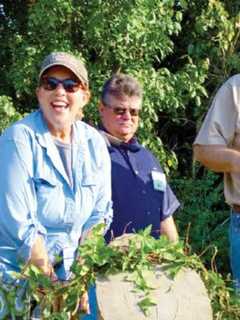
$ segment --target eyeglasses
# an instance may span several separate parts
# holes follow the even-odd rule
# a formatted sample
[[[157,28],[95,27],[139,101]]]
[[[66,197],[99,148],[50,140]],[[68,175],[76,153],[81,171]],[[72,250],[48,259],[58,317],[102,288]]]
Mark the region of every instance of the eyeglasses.
[[[120,116],[127,114],[125,113],[129,112],[131,116],[138,116],[140,112],[140,109],[136,108],[128,108],[118,107],[114,107],[108,104],[105,104],[104,102],[105,107],[106,105],[107,107],[112,109],[113,113],[117,115],[122,115]]]
[[[42,87],[46,90],[51,91],[55,90],[58,86],[60,84],[62,84],[66,92],[71,93],[77,92],[80,88],[84,88],[83,87],[81,83],[71,79],[66,79],[62,80],[52,77],[43,77],[40,83]]]

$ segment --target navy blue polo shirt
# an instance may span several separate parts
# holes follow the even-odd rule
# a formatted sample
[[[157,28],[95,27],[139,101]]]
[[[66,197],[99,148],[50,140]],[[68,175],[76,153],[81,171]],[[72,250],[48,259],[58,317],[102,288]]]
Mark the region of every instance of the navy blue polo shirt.
[[[126,232],[135,232],[145,228],[152,224],[152,236],[159,237],[160,233],[160,222],[174,213],[179,206],[179,202],[167,183],[165,191],[156,190],[153,184],[152,171],[163,173],[159,163],[150,151],[145,148],[134,138],[129,144],[122,143],[118,145],[109,144],[108,149],[110,154],[112,165],[112,190],[113,210],[114,214],[112,223],[109,230],[106,235],[106,240],[109,241],[113,236],[116,237],[121,235]]]

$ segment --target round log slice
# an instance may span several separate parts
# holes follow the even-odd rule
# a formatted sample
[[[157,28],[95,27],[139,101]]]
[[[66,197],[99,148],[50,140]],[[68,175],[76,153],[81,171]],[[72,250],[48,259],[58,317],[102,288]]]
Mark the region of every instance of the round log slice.
[[[143,293],[136,290],[134,283],[131,280],[134,274],[128,273],[121,273],[109,276],[105,278],[98,278],[96,282],[96,291],[99,315],[99,319],[104,320],[170,320],[211,320],[213,319],[210,301],[205,287],[200,277],[195,270],[183,269],[178,273],[174,279],[170,278],[166,271],[166,266],[162,265],[155,265],[151,271],[147,270],[143,271],[144,277],[148,284],[152,289],[150,292],[150,297],[156,304],[152,306],[148,309],[148,314],[144,315],[138,304],[144,297]],[[122,242],[118,240],[116,242],[118,246]],[[123,242],[126,246],[126,237]]]

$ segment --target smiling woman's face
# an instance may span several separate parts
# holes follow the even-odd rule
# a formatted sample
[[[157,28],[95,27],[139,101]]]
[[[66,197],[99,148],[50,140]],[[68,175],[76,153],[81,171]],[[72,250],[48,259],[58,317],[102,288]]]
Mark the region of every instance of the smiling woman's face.
[[[76,92],[68,92],[64,87],[62,83],[59,83],[55,89],[51,90],[45,88],[40,84],[36,91],[37,96],[40,106],[49,129],[53,136],[60,132],[70,132],[72,123],[75,121],[76,116],[81,108],[88,102],[89,98],[89,91],[80,85]],[[62,66],[54,66],[47,70],[43,77],[50,77],[55,78],[59,80],[71,79],[72,80],[77,81],[75,75],[68,69]]]

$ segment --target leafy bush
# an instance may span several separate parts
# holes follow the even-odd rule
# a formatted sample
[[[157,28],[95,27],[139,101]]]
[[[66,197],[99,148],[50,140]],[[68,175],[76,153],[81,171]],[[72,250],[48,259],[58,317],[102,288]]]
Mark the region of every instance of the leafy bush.
[[[13,105],[12,99],[6,96],[0,96],[0,133],[7,127],[12,123],[20,119],[21,117],[21,116],[15,109]]]
[[[60,0],[53,2],[46,0],[28,0],[8,1],[2,0],[0,14],[0,72],[0,132],[13,121],[35,108],[36,100],[34,93],[37,82],[39,64],[45,55],[54,50],[65,50],[80,55],[85,61],[89,71],[92,94],[91,102],[85,109],[85,120],[94,124],[99,120],[96,108],[103,83],[112,73],[119,70],[130,73],[139,79],[144,88],[144,102],[139,134],[140,141],[150,148],[158,158],[169,176],[179,176],[171,181],[183,206],[177,218],[180,234],[188,244],[188,248],[191,253],[195,252],[201,256],[207,267],[214,267],[224,274],[229,274],[227,229],[229,214],[223,198],[221,177],[200,169],[196,175],[192,169],[192,143],[213,96],[219,86],[226,78],[240,70],[239,42],[240,6],[237,0],[224,1],[218,0],[138,0],[134,1],[124,0],[109,1],[105,0],[80,1]]]
[[[182,204],[180,212],[176,216],[176,223],[177,221],[179,231],[188,246],[190,253],[197,253],[208,268],[212,268],[217,271],[226,274],[230,272],[229,261],[228,244],[229,209],[224,201],[222,177],[206,170],[202,178],[179,178],[171,182],[175,186],[176,192]]]

